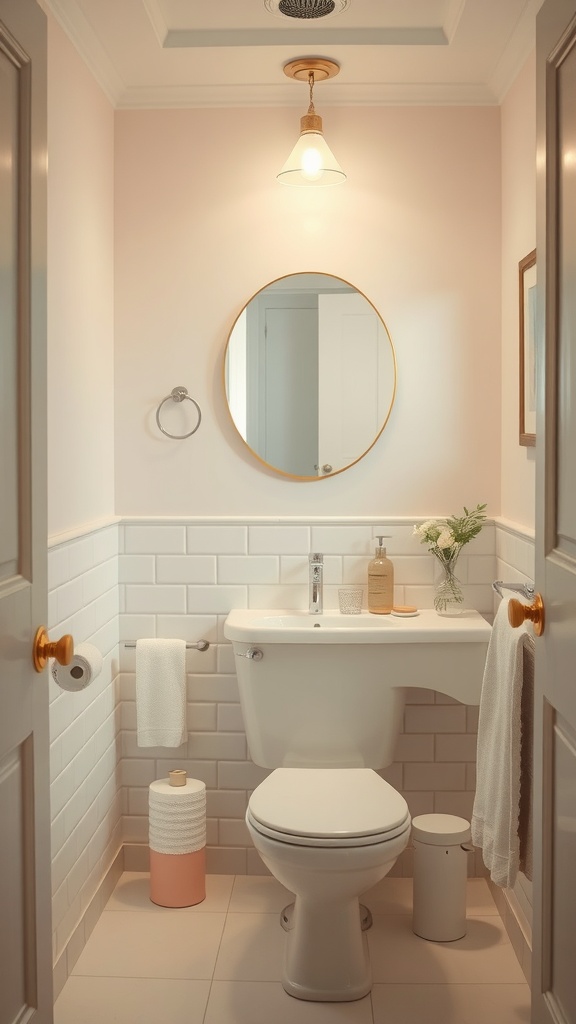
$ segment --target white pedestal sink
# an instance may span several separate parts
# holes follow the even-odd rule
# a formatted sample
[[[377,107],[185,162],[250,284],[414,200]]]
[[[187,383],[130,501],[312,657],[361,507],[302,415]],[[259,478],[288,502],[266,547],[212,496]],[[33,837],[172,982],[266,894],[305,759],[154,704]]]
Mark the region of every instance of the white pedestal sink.
[[[229,613],[223,633],[233,644],[244,718],[252,759],[258,764],[270,768],[278,764],[278,737],[290,737],[281,764],[334,767],[331,752],[335,744],[339,751],[337,765],[342,765],[343,747],[347,752],[344,762],[351,766],[379,767],[391,763],[404,702],[404,689],[416,687],[440,692],[468,705],[478,705],[491,627],[476,610],[451,617],[440,616],[433,610],[422,610],[417,616],[405,618],[367,614],[343,615],[336,610],[315,616],[305,611],[237,609]],[[360,744],[350,724],[355,720],[354,703],[361,699],[365,721],[374,724],[368,754],[365,733]],[[265,713],[266,731],[256,727]],[[312,744],[314,756],[305,753]]]

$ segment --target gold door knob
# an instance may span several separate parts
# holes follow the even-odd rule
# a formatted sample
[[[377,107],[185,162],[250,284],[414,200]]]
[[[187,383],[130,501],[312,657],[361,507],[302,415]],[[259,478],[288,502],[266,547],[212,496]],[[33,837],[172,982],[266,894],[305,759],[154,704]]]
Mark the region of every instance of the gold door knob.
[[[536,636],[541,636],[544,630],[545,622],[545,616],[543,600],[540,594],[536,594],[532,605],[526,605],[514,598],[509,601],[508,610],[508,616],[510,625],[514,628],[518,627],[526,620],[532,621]]]
[[[46,665],[49,658],[55,658],[62,665],[67,665],[71,662],[74,651],[74,644],[72,636],[68,634],[62,636],[58,641],[50,642],[47,633],[46,627],[42,626],[38,628],[35,636],[33,646],[33,658],[34,666],[37,672],[41,672]]]

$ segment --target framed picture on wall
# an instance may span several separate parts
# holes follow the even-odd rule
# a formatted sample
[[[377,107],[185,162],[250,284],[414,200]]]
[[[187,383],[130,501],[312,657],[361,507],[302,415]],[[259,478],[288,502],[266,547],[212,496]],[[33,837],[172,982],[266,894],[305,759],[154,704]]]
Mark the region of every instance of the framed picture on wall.
[[[536,320],[536,251],[535,249],[519,262],[519,342],[519,444],[528,447],[535,446],[536,440],[536,347],[535,342]]]

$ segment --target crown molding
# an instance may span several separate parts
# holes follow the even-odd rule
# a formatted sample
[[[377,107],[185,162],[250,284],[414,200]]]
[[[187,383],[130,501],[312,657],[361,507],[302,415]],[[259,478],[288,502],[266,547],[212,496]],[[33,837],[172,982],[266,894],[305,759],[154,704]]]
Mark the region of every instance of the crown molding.
[[[300,106],[299,99],[290,85],[271,85],[235,84],[216,86],[199,85],[131,87],[122,80],[89,22],[76,3],[71,0],[39,0],[43,8],[52,15],[66,33],[113,106],[118,109],[213,108]],[[488,83],[361,83],[357,84],[333,83],[322,94],[322,108],[341,106],[438,105],[476,106],[500,104],[535,45],[535,17],[544,0],[529,0]],[[274,45],[278,44],[313,45],[320,37],[318,29],[222,30],[194,32],[169,30],[164,20],[158,0],[141,0],[158,42],[161,47],[190,46]],[[322,45],[334,42],[379,45],[411,45],[446,46],[455,34],[466,0],[452,0],[443,28],[363,30],[322,29]]]
[[[142,0],[143,7],[150,21],[153,30],[160,47],[164,48],[166,39],[168,34],[168,27],[164,19],[158,0]]]
[[[344,86],[339,89],[332,82],[327,90],[323,91],[321,104],[322,110],[336,107],[412,105],[417,106],[495,106],[499,103],[491,90],[483,84],[444,83],[418,84],[409,83]],[[210,108],[302,107],[303,102],[295,102],[294,90],[286,91],[283,85],[267,87],[263,102],[263,87],[252,85],[233,85],[229,86],[182,86],[151,88],[129,88],[118,98],[117,105],[119,109]]]
[[[466,5],[466,0],[452,0],[445,19],[443,27],[448,44],[453,41]]]
[[[543,4],[543,0],[529,0],[511,36],[499,62],[489,82],[489,86],[495,97],[498,104],[502,103],[506,95],[529,56],[535,50],[536,42],[536,16]]]
[[[119,98],[126,90],[125,84],[112,64],[88,21],[76,5],[67,4],[65,0],[43,0],[43,7],[51,13],[69,38],[113,106],[117,106]]]

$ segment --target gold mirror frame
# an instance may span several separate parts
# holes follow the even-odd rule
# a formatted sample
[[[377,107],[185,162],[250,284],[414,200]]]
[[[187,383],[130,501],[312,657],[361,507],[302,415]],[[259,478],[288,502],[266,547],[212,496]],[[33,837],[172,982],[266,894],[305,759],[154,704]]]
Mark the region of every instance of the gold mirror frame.
[[[397,383],[397,367],[395,350],[390,333],[385,322],[377,309],[366,295],[345,279],[332,274],[308,271],[280,276],[267,283],[253,294],[237,315],[228,334],[222,365],[222,381],[227,410],[235,430],[245,447],[256,460],[273,472],[292,480],[315,482],[336,476],[357,464],[375,445],[388,423],[395,400]],[[306,277],[327,279],[342,284],[342,292],[353,293],[362,298],[375,315],[384,332],[384,336],[381,340],[390,346],[389,355],[392,373],[392,379],[389,396],[384,399],[386,410],[378,429],[363,451],[344,465],[334,469],[325,465],[320,475],[294,473],[269,461],[261,455],[255,447],[249,443],[237,423],[232,410],[228,384],[231,344],[234,333],[241,319],[255,300],[269,289],[274,292],[274,286],[292,279],[302,279]],[[339,290],[326,288],[326,293]]]

